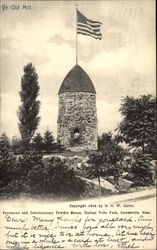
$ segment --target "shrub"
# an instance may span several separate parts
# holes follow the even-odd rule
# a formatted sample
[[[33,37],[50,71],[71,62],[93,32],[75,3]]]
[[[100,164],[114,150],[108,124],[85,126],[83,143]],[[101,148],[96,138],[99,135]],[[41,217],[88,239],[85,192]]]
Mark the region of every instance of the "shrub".
[[[11,149],[9,140],[5,133],[3,133],[0,138],[0,174],[0,188],[5,188],[11,180],[12,176],[12,170],[16,165],[16,159]]]
[[[48,153],[52,151],[53,149],[54,138],[52,132],[48,130],[46,130],[44,134],[43,143],[44,141],[43,145],[43,149]]]
[[[31,188],[30,184],[28,180],[29,174],[33,168],[34,167],[40,162],[42,165],[42,156],[37,155],[33,153],[26,153],[23,155],[18,157],[14,157],[12,160],[12,164],[9,169],[10,170],[9,173],[4,173],[7,180],[8,180],[5,186],[6,187],[2,189],[4,195],[17,195],[21,193],[27,193],[31,192]]]
[[[40,151],[41,152],[43,148],[43,138],[40,133],[38,133],[33,137],[32,144],[33,148],[37,151]]]
[[[15,136],[13,136],[11,142],[11,148],[15,155],[23,154],[25,152],[25,148],[22,140],[19,138]]]
[[[130,172],[133,174],[134,178],[133,182],[134,180],[135,185],[145,186],[150,185],[154,183],[155,172],[155,168],[153,164],[152,165],[152,160],[150,156],[151,155],[146,154],[139,150],[140,151],[135,150],[131,155],[130,168]]]
[[[68,169],[68,166],[64,165],[66,164],[62,162],[60,158],[59,157],[57,161],[55,160],[54,162],[54,159],[50,160],[49,164],[46,168],[47,173],[46,188],[46,192],[49,193],[51,192],[58,197],[75,198],[81,197],[85,189],[85,185],[83,181],[75,175],[74,171],[72,169]]]
[[[49,162],[45,167],[42,160],[42,155],[34,152],[27,152],[21,156],[11,159],[15,160],[8,163],[13,163],[9,165],[8,164],[6,169],[9,169],[9,173],[4,172],[7,182],[4,183],[3,177],[0,180],[1,189],[6,196],[10,195],[14,195],[25,194],[28,196],[41,195],[39,196],[45,195],[45,196],[49,195],[53,198],[65,198],[63,199],[72,198],[79,198],[83,193],[85,189],[85,185],[83,181],[75,175],[74,171],[69,169],[58,157],[58,160],[54,159]],[[7,156],[6,160],[10,159]]]

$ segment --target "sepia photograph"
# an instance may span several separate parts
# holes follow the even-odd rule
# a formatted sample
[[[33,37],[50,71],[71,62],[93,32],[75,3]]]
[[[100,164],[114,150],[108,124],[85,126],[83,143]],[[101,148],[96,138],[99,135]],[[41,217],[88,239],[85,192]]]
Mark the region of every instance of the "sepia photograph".
[[[24,250],[65,248],[66,249],[140,249],[156,250],[156,184],[157,176],[156,151],[156,78],[155,0],[93,0],[75,1],[67,0],[63,1],[25,0],[1,0],[0,71],[0,93],[1,97],[0,120],[0,249]]]

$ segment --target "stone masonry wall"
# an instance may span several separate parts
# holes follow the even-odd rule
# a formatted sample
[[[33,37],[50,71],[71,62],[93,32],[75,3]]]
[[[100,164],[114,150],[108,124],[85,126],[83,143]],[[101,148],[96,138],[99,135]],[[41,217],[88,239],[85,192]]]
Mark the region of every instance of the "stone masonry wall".
[[[97,129],[97,123],[96,100],[96,96],[94,93],[82,92],[67,92],[59,94],[59,102],[58,125],[58,139],[63,147],[66,149],[70,149],[74,148],[79,147],[83,150],[97,150],[97,138],[98,134]],[[78,143],[75,143],[73,139],[74,137],[74,130],[78,128],[80,135]]]

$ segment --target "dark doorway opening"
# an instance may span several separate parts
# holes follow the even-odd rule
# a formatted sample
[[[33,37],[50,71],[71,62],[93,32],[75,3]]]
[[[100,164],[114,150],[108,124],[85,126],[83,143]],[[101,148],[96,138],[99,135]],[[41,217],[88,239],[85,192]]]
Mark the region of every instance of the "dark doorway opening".
[[[75,143],[79,143],[80,137],[80,130],[77,128],[75,128],[74,131],[74,138],[73,138]]]

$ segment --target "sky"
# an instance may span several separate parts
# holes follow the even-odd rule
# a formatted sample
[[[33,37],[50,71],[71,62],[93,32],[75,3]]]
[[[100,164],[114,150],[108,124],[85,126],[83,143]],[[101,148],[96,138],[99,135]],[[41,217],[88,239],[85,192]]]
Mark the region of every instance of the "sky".
[[[0,59],[1,107],[1,133],[5,131],[10,138],[15,135],[19,136],[17,111],[20,104],[19,92],[21,87],[21,78],[23,74],[23,67],[31,61],[34,66],[39,77],[40,93],[38,98],[41,102],[40,113],[41,120],[37,131],[42,133],[47,129],[53,132],[54,136],[57,136],[58,95],[58,91],[62,82],[67,74],[75,64],[76,46],[76,3],[78,4],[78,8],[86,17],[103,23],[101,30],[103,37],[101,41],[88,36],[78,35],[78,64],[84,69],[91,79],[97,92],[96,99],[98,122],[98,132],[100,136],[103,132],[114,131],[122,119],[119,109],[123,98],[127,95],[137,97],[144,94],[150,94],[155,95],[155,1],[151,0],[133,0],[77,1],[7,1],[1,0],[1,36]],[[27,4],[27,9],[22,7]]]

